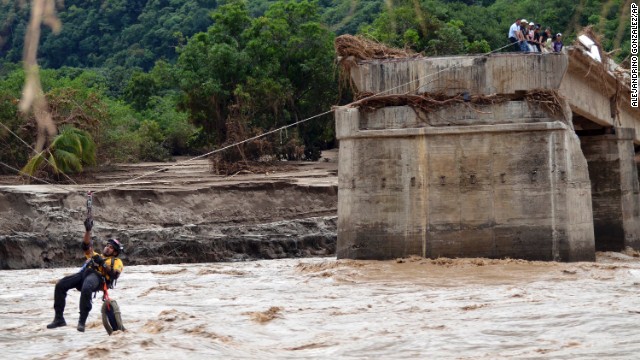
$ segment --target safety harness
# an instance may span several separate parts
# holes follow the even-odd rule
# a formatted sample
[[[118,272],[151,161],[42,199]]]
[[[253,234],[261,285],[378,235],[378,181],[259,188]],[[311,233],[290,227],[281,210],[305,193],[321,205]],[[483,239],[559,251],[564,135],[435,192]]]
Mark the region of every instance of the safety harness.
[[[89,264],[86,268],[82,267],[84,271],[92,271],[100,277],[102,288],[97,289],[94,293],[93,299],[95,298],[98,291],[103,290],[103,301],[109,300],[107,289],[111,289],[115,288],[117,281],[117,277],[111,274],[110,275],[108,280],[102,273],[98,271],[95,264],[92,259],[91,259],[86,262]],[[111,257],[110,262],[110,268],[113,269],[116,257]]]
[[[107,285],[109,289],[113,289],[116,286],[117,278],[115,275],[115,271],[113,271],[114,264],[116,257],[111,257],[111,261],[110,268],[112,269],[112,273],[114,274],[110,274],[108,282],[106,279],[106,276],[104,280],[105,285]]]

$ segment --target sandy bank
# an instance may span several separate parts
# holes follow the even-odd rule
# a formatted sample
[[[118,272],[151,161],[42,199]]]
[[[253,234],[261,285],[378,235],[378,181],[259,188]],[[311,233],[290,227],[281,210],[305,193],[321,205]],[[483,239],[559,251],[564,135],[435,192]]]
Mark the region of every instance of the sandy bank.
[[[93,211],[95,221],[94,238],[97,243],[116,236],[125,242],[125,258],[128,264],[150,264],[225,261],[328,255],[335,253],[337,202],[337,165],[334,152],[329,151],[319,162],[288,162],[262,169],[258,172],[247,171],[229,176],[212,174],[207,160],[171,163],[150,163],[118,165],[94,172],[86,184],[20,185],[15,177],[0,178],[0,192],[0,269],[18,269],[77,265],[81,261],[79,245],[83,232],[82,222],[86,215],[86,191],[94,191]]]

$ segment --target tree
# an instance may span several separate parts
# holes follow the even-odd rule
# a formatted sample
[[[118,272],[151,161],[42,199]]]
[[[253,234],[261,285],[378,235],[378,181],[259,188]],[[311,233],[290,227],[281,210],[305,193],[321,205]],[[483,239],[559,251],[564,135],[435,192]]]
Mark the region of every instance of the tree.
[[[336,99],[337,86],[334,67],[333,34],[320,24],[317,3],[313,1],[276,1],[261,17],[251,20],[245,2],[238,0],[231,0],[218,8],[213,14],[215,23],[207,32],[194,35],[180,51],[176,75],[185,94],[183,105],[189,112],[191,120],[208,134],[211,144],[223,144],[227,137],[227,125],[229,121],[246,121],[246,126],[234,126],[234,129],[253,128],[268,130],[282,126],[329,109]],[[325,132],[310,126],[300,126],[298,130],[307,146],[313,146]],[[322,124],[332,129],[332,123]]]
[[[296,120],[325,111],[332,105],[336,98],[336,86],[333,43],[334,35],[319,23],[318,8],[316,2],[304,1],[281,1],[276,3],[260,18],[256,19],[243,36],[247,39],[247,51],[250,59],[261,59],[252,69],[245,91],[255,94],[253,101],[254,111],[261,114],[265,122],[257,123],[263,127],[284,125],[291,120]]]
[[[34,155],[22,169],[22,173],[31,176],[35,176],[38,172],[43,171],[47,173],[58,175],[77,173],[83,172],[83,166],[90,165],[95,165],[96,155],[95,151],[96,147],[91,137],[87,132],[75,128],[71,126],[63,126],[58,134],[47,148],[41,152]]]
[[[28,143],[34,141],[34,134],[24,127],[26,116],[17,110],[25,77],[22,67],[17,65],[13,66],[9,64],[0,64],[0,123],[4,126],[0,126],[0,161],[10,166],[15,169],[19,169],[26,163],[28,156],[23,140]],[[4,166],[0,166],[0,174],[9,173],[16,171]]]
[[[147,70],[152,67],[155,61],[162,58],[172,62],[177,58],[175,47],[180,45],[180,40],[185,36],[190,36],[211,26],[210,11],[216,7],[216,1],[183,0],[179,1],[153,0],[121,0],[99,1],[66,0],[63,7],[59,1],[58,15],[63,24],[61,33],[57,36],[43,29],[39,63],[44,67],[55,68],[66,66],[82,67],[121,66],[136,66]],[[0,1],[0,56],[13,61],[19,61],[21,57],[25,27],[29,18],[30,2],[19,0]]]
[[[226,132],[226,121],[229,111],[229,106],[233,99],[233,92],[238,85],[245,81],[249,68],[250,60],[244,50],[244,46],[240,34],[250,25],[250,18],[244,1],[238,0],[232,0],[218,7],[212,14],[215,23],[205,32],[197,34],[190,38],[185,46],[179,49],[180,54],[176,66],[176,77],[179,81],[179,87],[185,95],[181,103],[181,108],[190,112],[190,118],[194,125],[202,127],[204,132],[205,141],[211,144],[216,142],[221,143],[225,140]]]

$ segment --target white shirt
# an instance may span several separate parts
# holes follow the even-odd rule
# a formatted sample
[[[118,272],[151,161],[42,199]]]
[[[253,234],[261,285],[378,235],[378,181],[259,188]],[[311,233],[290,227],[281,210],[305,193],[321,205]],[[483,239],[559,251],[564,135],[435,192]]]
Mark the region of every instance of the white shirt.
[[[514,37],[512,38],[517,38],[516,34],[517,33],[515,32],[519,30],[519,26],[515,23],[513,23],[510,28],[509,31],[508,36],[509,38]]]

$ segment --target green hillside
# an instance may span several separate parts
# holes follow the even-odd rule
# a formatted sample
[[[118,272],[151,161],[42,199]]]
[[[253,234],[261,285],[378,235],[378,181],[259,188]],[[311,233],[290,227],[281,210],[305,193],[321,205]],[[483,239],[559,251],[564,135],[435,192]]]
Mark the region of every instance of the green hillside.
[[[576,2],[555,0],[542,2],[538,1],[488,0],[477,1],[415,0],[318,0],[318,20],[336,35],[365,33],[377,39],[398,46],[408,45],[421,52],[434,53],[441,51],[441,42],[453,42],[446,51],[466,51],[464,44],[485,41],[494,49],[506,44],[506,31],[516,17],[523,17],[571,37],[578,30],[587,25],[594,25],[599,33],[604,35],[604,45],[608,50],[621,49],[615,54],[622,60],[628,53],[630,33],[628,8],[622,0],[606,1],[583,0]],[[74,67],[139,67],[148,71],[159,58],[174,62],[177,58],[177,49],[196,33],[206,31],[213,23],[210,13],[219,5],[214,1],[178,0],[131,0],[89,1],[67,0],[58,12],[63,27],[60,35],[55,35],[45,28],[40,45],[40,64],[45,68]],[[17,63],[21,58],[25,32],[30,8],[23,1],[3,0],[0,4],[0,58]],[[263,15],[276,0],[253,0],[247,2],[247,9],[252,19]]]

